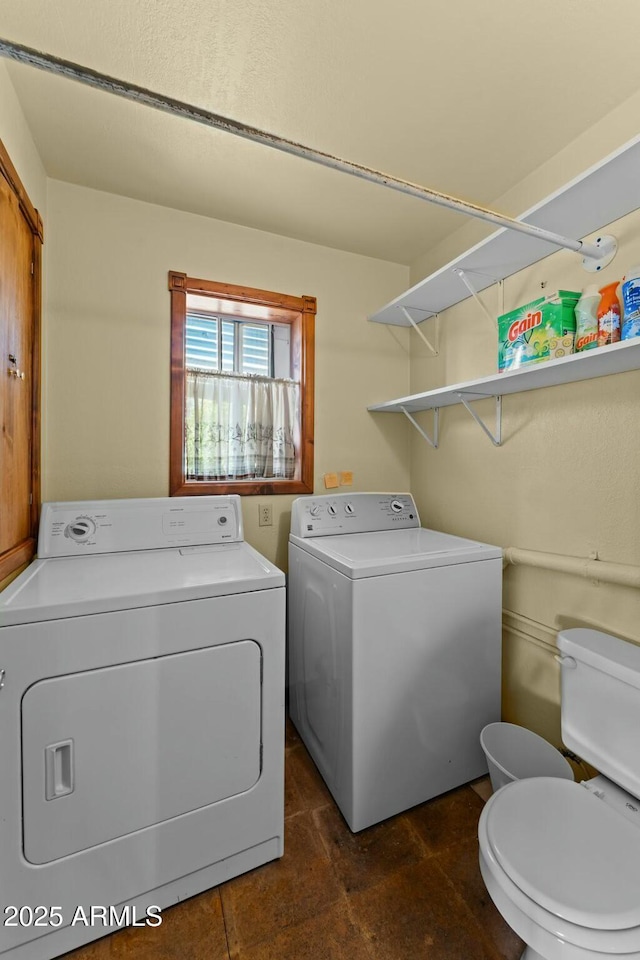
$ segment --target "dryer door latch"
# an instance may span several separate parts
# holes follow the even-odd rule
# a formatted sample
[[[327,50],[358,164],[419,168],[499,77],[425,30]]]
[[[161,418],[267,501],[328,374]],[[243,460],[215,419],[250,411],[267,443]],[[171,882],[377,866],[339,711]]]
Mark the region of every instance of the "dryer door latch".
[[[52,800],[72,793],[74,788],[73,763],[73,740],[69,740],[49,745],[45,749],[45,800]]]

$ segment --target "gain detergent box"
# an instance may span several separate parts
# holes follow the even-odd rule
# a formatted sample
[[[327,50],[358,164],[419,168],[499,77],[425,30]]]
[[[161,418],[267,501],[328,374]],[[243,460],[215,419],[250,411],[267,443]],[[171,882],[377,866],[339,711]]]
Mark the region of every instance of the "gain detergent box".
[[[559,290],[550,295],[535,300],[498,317],[498,372],[516,369],[531,363],[536,363],[573,353],[576,325],[574,308],[581,294],[574,291]]]

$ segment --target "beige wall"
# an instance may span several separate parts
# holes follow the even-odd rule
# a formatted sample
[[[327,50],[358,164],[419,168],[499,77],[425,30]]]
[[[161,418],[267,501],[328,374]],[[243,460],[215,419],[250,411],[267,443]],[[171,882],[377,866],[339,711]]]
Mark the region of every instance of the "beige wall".
[[[315,474],[317,491],[322,490],[322,473],[344,470],[354,471],[354,489],[409,489],[408,432],[404,424],[372,417],[365,407],[386,395],[404,394],[408,388],[407,333],[369,323],[365,316],[408,284],[408,268],[50,180],[46,259],[49,281],[44,313],[45,320],[47,384],[44,399],[43,500],[160,496],[168,494],[169,390],[169,298],[166,275],[171,268],[193,276],[317,297]],[[259,498],[273,503],[274,527],[258,528],[258,497],[242,498],[247,540],[280,566],[285,566],[291,497]]]
[[[46,218],[46,202],[47,184],[46,175],[8,74],[5,64],[0,61],[0,137],[34,206],[38,209],[44,221]]]
[[[503,401],[503,445],[496,449],[461,406],[441,411],[440,448],[435,452],[415,433],[411,442],[411,487],[426,525],[501,545],[562,554],[640,565],[640,410],[640,371],[505,397]],[[640,593],[634,589],[595,583],[582,578],[523,567],[508,567],[504,579],[505,630],[504,635],[505,718],[521,722],[555,741],[559,740],[559,685],[554,643],[558,628],[586,624],[640,642]],[[440,356],[432,359],[414,333],[411,340],[411,393],[496,373],[496,330],[471,299],[442,314]],[[640,102],[639,96],[604,121],[521,185],[521,192],[510,191],[510,212],[518,213],[572,177],[631,138]],[[510,310],[538,296],[545,281],[545,292],[560,288],[580,290],[594,279],[582,270],[580,257],[565,250],[505,281],[505,310]],[[616,260],[597,277],[602,284],[621,278],[627,268],[640,261],[640,213],[636,212],[609,227],[621,244]],[[463,249],[460,235],[414,267],[413,282],[418,282],[422,268],[436,269]],[[475,407],[491,426],[494,416],[494,401],[483,401]],[[499,312],[496,287],[481,295],[493,314]],[[433,320],[424,325],[428,336]],[[476,228],[467,228],[466,240]]]

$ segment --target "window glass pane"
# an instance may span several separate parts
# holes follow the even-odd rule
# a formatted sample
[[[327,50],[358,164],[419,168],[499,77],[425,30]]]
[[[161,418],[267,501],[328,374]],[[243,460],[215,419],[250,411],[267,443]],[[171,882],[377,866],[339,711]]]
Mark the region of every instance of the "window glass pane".
[[[228,321],[222,320],[222,370],[228,372],[234,371],[235,367],[235,352],[234,345],[236,324],[232,321]]]
[[[185,363],[187,368],[197,368],[209,370],[218,370],[218,318],[195,314],[187,314],[186,320],[185,343]]]
[[[269,325],[264,324],[258,325],[242,324],[241,372],[248,374],[259,374],[265,376],[271,376]]]
[[[273,365],[270,324],[258,324],[224,319],[201,313],[193,312],[187,314],[185,336],[185,364],[187,368],[269,376],[273,376]],[[287,372],[279,375],[289,376]]]

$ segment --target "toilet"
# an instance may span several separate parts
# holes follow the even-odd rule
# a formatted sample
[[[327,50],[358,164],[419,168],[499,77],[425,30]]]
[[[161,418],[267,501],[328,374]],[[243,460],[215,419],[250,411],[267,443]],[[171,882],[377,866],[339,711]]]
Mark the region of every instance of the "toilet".
[[[521,960],[579,960],[624,954],[626,960],[640,960],[640,647],[595,630],[571,629],[558,634],[560,655],[562,738],[565,745],[602,772],[597,778],[581,783],[553,777],[539,777],[514,781],[499,789],[487,802],[479,821],[480,868],[487,890],[505,920],[527,945]]]

